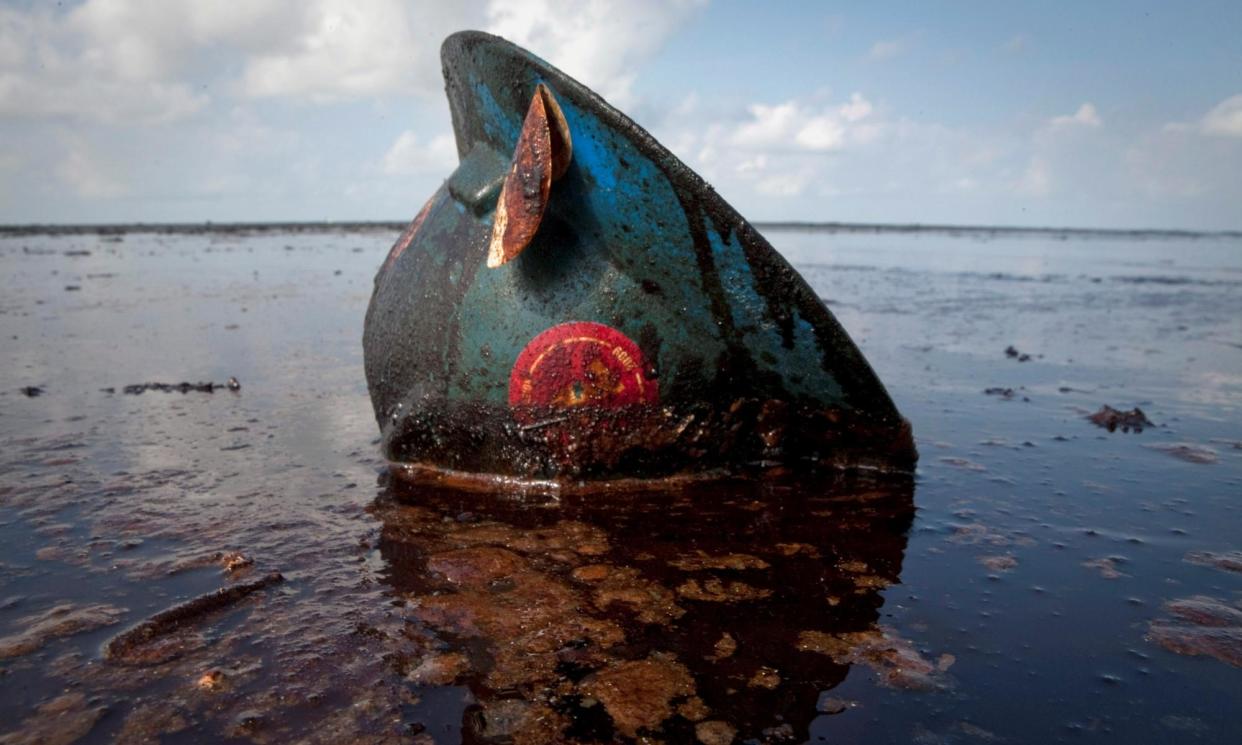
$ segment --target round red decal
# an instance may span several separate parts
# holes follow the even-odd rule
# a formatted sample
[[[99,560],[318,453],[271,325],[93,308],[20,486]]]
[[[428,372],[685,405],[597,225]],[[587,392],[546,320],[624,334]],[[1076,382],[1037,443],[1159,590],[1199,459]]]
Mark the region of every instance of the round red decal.
[[[509,390],[510,406],[546,406],[569,407],[589,405],[607,408],[616,408],[635,403],[656,403],[659,397],[657,379],[647,377],[646,366],[640,348],[621,332],[601,324],[589,322],[569,322],[547,329],[530,341],[518,356],[511,372]]]

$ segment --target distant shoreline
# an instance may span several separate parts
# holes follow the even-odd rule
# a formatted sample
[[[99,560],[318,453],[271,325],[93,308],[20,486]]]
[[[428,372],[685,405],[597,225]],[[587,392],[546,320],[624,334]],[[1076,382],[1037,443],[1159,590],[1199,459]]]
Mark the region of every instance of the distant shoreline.
[[[1180,229],[1136,229],[967,225],[906,223],[868,223],[789,221],[758,221],[751,223],[760,231],[793,231],[835,233],[902,234],[925,233],[955,235],[1052,237],[1057,238],[1079,237],[1156,239],[1163,238],[1192,239],[1242,238],[1242,230],[1199,231]],[[344,222],[286,222],[252,223],[247,222],[67,224],[0,225],[0,237],[47,235],[119,235],[141,233],[166,234],[271,234],[341,232],[348,233],[399,232],[407,226],[407,222],[371,221],[348,221]]]
[[[754,227],[765,230],[850,233],[934,233],[954,235],[960,234],[1054,236],[1093,237],[1188,238],[1242,238],[1242,230],[1199,231],[1179,229],[1135,228],[1131,229],[1117,228],[1040,227],[1028,226],[930,224],[912,223],[857,223],[835,222],[771,221],[753,223]]]

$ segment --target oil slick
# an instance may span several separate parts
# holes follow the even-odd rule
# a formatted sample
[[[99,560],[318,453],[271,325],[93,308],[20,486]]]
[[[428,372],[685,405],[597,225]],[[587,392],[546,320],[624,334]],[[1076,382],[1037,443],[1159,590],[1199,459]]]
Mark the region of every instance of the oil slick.
[[[309,743],[515,741],[546,713],[531,697],[550,686],[555,696],[546,741],[622,741],[621,726],[666,742],[792,741],[865,742],[1233,742],[1242,728],[1235,610],[1240,587],[1236,491],[1242,468],[1234,404],[1177,404],[1205,390],[1181,384],[1182,358],[1195,353],[1222,376],[1239,367],[1237,349],[1206,356],[1213,342],[1192,334],[1167,337],[1176,362],[1135,354],[1132,365],[1068,368],[1048,362],[1183,321],[1220,336],[1235,333],[1236,286],[1210,285],[1190,299],[1180,284],[1121,318],[1111,310],[1134,296],[1127,285],[1073,280],[1099,271],[1070,264],[1065,279],[1036,285],[1054,298],[1037,317],[1064,333],[1044,341],[1045,362],[1023,368],[1030,404],[999,405],[977,391],[1015,367],[968,310],[989,308],[978,300],[942,307],[957,286],[969,297],[1005,298],[1013,281],[974,273],[817,270],[813,258],[841,234],[784,233],[781,248],[806,244],[799,265],[842,309],[843,321],[877,317],[868,350],[918,421],[927,457],[917,479],[919,514],[911,524],[908,487],[870,488],[866,476],[776,491],[780,480],[690,485],[681,496],[466,494],[389,484],[389,467],[372,446],[375,424],[359,385],[354,327],[374,272],[401,228],[243,228],[128,230],[119,245],[91,232],[0,238],[3,337],[21,336],[40,313],[48,335],[27,349],[66,363],[14,374],[0,396],[6,421],[0,453],[0,635],[17,655],[0,660],[0,738],[7,742],[208,741]],[[591,621],[624,634],[623,645],[539,647],[550,633],[531,630],[531,675],[488,661],[493,650],[515,659],[495,631],[522,595],[570,602],[554,625]],[[116,634],[179,603],[274,571],[287,579],[144,645],[142,665],[105,662],[102,647]],[[243,373],[244,394],[100,394],[98,370],[123,383],[194,373],[165,367],[207,352],[220,354],[217,379]],[[853,235],[859,262],[894,263],[981,255],[976,240],[918,234]],[[151,343],[133,344],[129,332],[156,317],[177,318],[188,300],[217,327],[264,309],[281,334],[241,328],[255,343],[243,365],[228,348],[173,325],[147,325]],[[1141,405],[1158,426],[1139,435],[1111,435],[1080,418],[1096,410],[1120,372],[1146,389],[1109,392],[1113,404]],[[73,309],[54,274],[84,260],[61,252],[76,245],[116,279],[92,287],[104,303]],[[1217,452],[1215,465],[1187,463],[1142,446],[1166,441],[1202,444]],[[521,350],[554,321],[519,336],[499,372],[498,411],[511,418],[508,377]],[[644,353],[635,365],[662,373],[666,354],[623,323],[605,317]],[[144,273],[128,271],[143,262],[187,282],[184,293],[153,292]],[[1023,262],[1038,242],[995,238],[986,253]],[[1107,242],[1055,243],[1058,254],[1098,263]],[[499,277],[540,259],[542,228],[529,249],[505,267],[478,272]],[[780,409],[753,410],[773,446],[781,444]],[[896,690],[895,668],[930,674],[930,686]],[[617,681],[647,681],[647,694],[625,701],[608,690]],[[910,338],[934,347],[918,365],[904,366]],[[995,327],[1019,324],[1030,308],[1007,304]],[[649,276],[652,298],[676,296],[677,285]],[[540,688],[492,689],[505,671]],[[1115,246],[1117,253],[1161,255],[1143,241]],[[580,172],[578,151],[548,204]],[[253,278],[250,251],[258,262],[283,268]],[[46,385],[47,395],[28,399],[17,388]],[[550,440],[548,419],[524,433]],[[28,291],[25,277],[45,276],[45,290]],[[760,702],[732,713],[730,698]],[[660,401],[676,382],[660,374]]]
[[[745,482],[613,498],[563,496],[555,500],[457,493],[394,482],[373,509],[384,525],[379,547],[388,561],[413,648],[396,662],[408,678],[424,685],[466,688],[473,703],[463,715],[462,741],[565,742],[659,739],[691,743],[701,734],[722,742],[756,738],[806,740],[822,692],[840,683],[853,664],[866,668],[881,686],[932,692],[952,685],[952,655],[928,656],[879,622],[880,591],[899,581],[908,525],[913,516],[912,481],[907,477],[851,477],[809,484],[770,484],[763,489]]]

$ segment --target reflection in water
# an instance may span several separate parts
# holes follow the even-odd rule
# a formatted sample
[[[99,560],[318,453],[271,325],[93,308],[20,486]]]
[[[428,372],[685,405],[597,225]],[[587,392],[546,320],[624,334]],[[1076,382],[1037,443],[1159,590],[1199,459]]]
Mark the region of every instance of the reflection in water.
[[[882,589],[898,581],[913,510],[913,479],[855,475],[813,485],[739,483],[702,485],[681,492],[558,498],[479,497],[391,484],[372,508],[383,524],[380,549],[389,566],[388,581],[405,603],[406,634],[420,653],[401,661],[406,675],[438,702],[445,687],[467,686],[471,700],[461,719],[460,738],[525,742],[605,740],[657,735],[679,741],[727,742],[736,736],[805,740],[820,702],[821,693],[841,683],[854,661],[876,668],[882,682],[896,686],[935,687],[942,671],[877,626]]]

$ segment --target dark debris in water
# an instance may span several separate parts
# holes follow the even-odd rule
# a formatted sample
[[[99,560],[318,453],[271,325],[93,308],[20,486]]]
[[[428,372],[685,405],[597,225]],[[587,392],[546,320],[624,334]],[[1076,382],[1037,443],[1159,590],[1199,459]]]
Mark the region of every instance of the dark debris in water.
[[[122,392],[128,395],[140,395],[145,392],[150,391],[169,393],[173,392],[180,393],[199,392],[212,393],[218,390],[226,390],[237,391],[242,387],[236,377],[230,377],[225,383],[203,382],[191,383],[187,382],[175,383],[149,382],[124,386]]]
[[[1206,596],[1195,596],[1172,601],[1163,606],[1170,618],[1152,621],[1147,636],[1148,640],[1178,654],[1193,656],[1207,656],[1236,667],[1242,667],[1242,606]]]
[[[1011,571],[1017,567],[1019,562],[1012,554],[1002,554],[1000,555],[987,555],[977,557],[978,562],[991,571],[997,573],[1002,573]]]
[[[1014,388],[1004,387],[989,387],[983,391],[985,395],[995,396],[1005,400],[1014,400],[1018,395]],[[1025,402],[1029,402],[1030,398],[1024,395],[1020,398]]]
[[[840,634],[827,634],[815,631],[803,631],[799,637],[798,646],[801,651],[818,653],[829,657],[840,664],[861,664],[871,668],[876,672],[880,683],[893,688],[919,690],[933,690],[946,687],[948,683],[946,672],[955,662],[954,655],[944,654],[934,661],[927,659],[908,641],[899,637],[892,629],[878,626],[865,631]]]
[[[285,579],[281,574],[273,572],[253,581],[235,584],[175,606],[159,613],[135,627],[113,638],[104,647],[105,658],[121,662],[141,662],[148,657],[147,652],[162,639],[195,624],[201,618],[233,606],[258,591],[281,582]],[[162,652],[159,657],[164,658]]]
[[[1216,451],[1198,444],[1179,442],[1170,443],[1153,443],[1145,445],[1150,449],[1159,451],[1178,459],[1191,463],[1205,465],[1217,463],[1218,457]]]
[[[34,398],[42,395],[45,393],[45,389],[39,386],[26,386],[19,389],[24,396]]]
[[[1112,432],[1120,429],[1124,432],[1132,432],[1140,433],[1146,428],[1150,428],[1155,426],[1147,417],[1143,411],[1137,407],[1129,411],[1118,410],[1104,404],[1098,411],[1087,416],[1087,420],[1100,427]]]
[[[1184,561],[1189,563],[1218,569],[1229,572],[1242,573],[1242,551],[1213,552],[1207,551],[1191,551],[1184,556]]]
[[[1113,580],[1128,576],[1118,568],[1125,561],[1120,557],[1101,557],[1082,562],[1083,567],[1097,571],[1100,577],[1110,580]]]
[[[1029,353],[1020,352],[1015,346],[1009,345],[1004,351],[1007,358],[1015,359],[1019,362],[1031,361],[1032,357]]]
[[[938,459],[940,462],[953,467],[969,471],[976,471],[981,472],[987,470],[986,466],[966,458],[953,456],[945,456]]]

